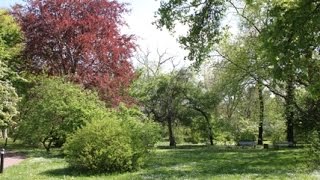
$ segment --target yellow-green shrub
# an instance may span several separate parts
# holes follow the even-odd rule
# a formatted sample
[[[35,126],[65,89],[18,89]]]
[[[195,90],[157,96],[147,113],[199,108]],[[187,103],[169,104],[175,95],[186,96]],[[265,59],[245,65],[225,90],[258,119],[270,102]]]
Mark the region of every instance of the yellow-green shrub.
[[[157,125],[152,122],[146,121],[144,122],[137,118],[142,114],[132,114],[132,111],[125,108],[119,111],[113,111],[105,117],[100,119],[94,120],[81,129],[77,130],[73,135],[69,136],[65,145],[64,148],[67,160],[71,166],[80,169],[84,169],[96,172],[118,172],[129,171],[137,169],[143,164],[143,160],[149,147],[155,144],[159,137],[159,129]]]

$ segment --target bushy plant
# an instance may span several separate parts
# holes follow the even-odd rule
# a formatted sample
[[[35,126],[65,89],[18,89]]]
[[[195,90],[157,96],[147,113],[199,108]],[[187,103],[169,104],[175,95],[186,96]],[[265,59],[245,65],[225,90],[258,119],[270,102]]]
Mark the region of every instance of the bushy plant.
[[[17,127],[15,136],[27,143],[32,144],[37,144],[42,143],[48,152],[52,146],[56,146],[60,147],[65,141],[67,134],[74,132],[78,128],[84,125],[91,120],[95,116],[105,112],[104,103],[100,101],[96,93],[85,90],[81,87],[67,81],[62,78],[35,77],[33,81],[34,83],[33,87],[27,92],[20,104],[20,120]]]
[[[315,164],[319,165],[320,163],[320,133],[316,131],[315,131],[309,136],[308,140],[311,144],[310,148],[309,149],[309,153],[313,160],[314,160]]]
[[[253,132],[248,130],[246,131],[241,132],[240,136],[239,140],[240,138],[240,142],[242,140],[255,141],[256,139],[255,135],[256,134],[252,133]]]
[[[198,144],[198,143],[207,141],[208,139],[208,130],[207,123],[206,123],[204,118],[200,117],[193,118],[193,121],[191,122],[190,131],[188,134],[190,136],[184,140],[186,140],[186,142],[190,142],[194,144]]]
[[[95,172],[118,172],[129,171],[137,169],[143,164],[143,161],[149,147],[154,145],[160,136],[160,131],[158,127],[155,123],[145,120],[137,118],[143,116],[137,109],[127,109],[123,107],[120,107],[119,111],[112,111],[103,117],[93,120],[92,122],[81,129],[77,130],[74,134],[69,136],[65,145],[64,146],[64,150],[68,163],[73,167],[79,169],[83,169]]]
[[[257,124],[251,120],[252,119],[240,117],[237,126],[237,131],[233,134],[235,134],[235,141],[247,140],[254,141],[256,140],[256,135],[258,134],[257,129]]]
[[[134,152],[132,161],[134,167],[138,168],[142,163],[142,161],[147,152],[149,148],[154,146],[156,142],[161,139],[161,130],[159,124],[156,123],[146,118],[142,112],[135,108],[127,108],[121,104],[119,110],[115,112],[119,121],[121,122],[121,126],[127,133],[130,137],[132,141],[131,146]]]

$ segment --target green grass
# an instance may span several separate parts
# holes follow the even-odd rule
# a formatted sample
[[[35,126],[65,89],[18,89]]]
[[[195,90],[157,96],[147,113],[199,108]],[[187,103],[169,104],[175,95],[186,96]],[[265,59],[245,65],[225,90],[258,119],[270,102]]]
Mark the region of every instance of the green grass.
[[[79,172],[71,169],[57,150],[49,155],[42,151],[29,149],[23,151],[27,153],[28,159],[16,166],[11,167],[5,170],[4,174],[0,175],[0,179],[6,179],[11,180],[32,179],[320,179],[320,171],[316,171],[309,166],[310,160],[305,152],[306,150],[301,148],[295,149],[268,150],[247,148],[243,149],[237,148],[208,147],[204,146],[181,146],[180,148],[172,149],[159,148],[155,150],[150,155],[145,166],[140,170],[135,172],[119,174],[107,174],[91,175],[84,172]]]

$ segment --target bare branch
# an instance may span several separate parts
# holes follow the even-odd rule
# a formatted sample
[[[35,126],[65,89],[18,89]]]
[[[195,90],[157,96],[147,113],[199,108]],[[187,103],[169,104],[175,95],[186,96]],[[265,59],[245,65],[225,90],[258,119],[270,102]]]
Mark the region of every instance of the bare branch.
[[[248,17],[244,15],[244,11],[242,11],[242,13],[238,10],[242,8],[238,8],[232,1],[233,0],[227,0],[236,11],[238,15],[239,15],[243,18],[250,24],[251,24],[258,33],[261,33],[261,30],[256,26],[254,22],[251,21]],[[245,9],[244,7],[243,10]]]

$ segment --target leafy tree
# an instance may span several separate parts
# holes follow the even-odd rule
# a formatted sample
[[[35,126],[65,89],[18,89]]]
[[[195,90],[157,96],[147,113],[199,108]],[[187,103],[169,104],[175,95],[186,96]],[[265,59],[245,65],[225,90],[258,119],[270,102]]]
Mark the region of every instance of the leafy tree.
[[[12,83],[5,78],[6,74],[6,72],[8,69],[2,61],[0,59],[0,127],[2,131],[2,137],[6,139],[7,141],[7,131],[8,127],[12,127],[16,122],[15,123],[14,118],[17,114],[18,116],[17,104],[19,100],[19,98],[14,87],[13,88]]]
[[[20,108],[21,113],[20,118],[16,132],[16,137],[21,139],[26,142],[32,144],[42,143],[48,152],[53,145],[59,147],[66,141],[66,136],[87,123],[90,122],[93,117],[98,117],[102,116],[106,110],[104,107],[104,103],[98,100],[96,93],[86,90],[79,86],[66,81],[60,78],[35,77],[33,82],[34,84],[32,88],[28,91],[26,97],[24,97],[21,103]]]
[[[170,0],[167,2],[161,1],[160,7],[156,13],[159,18],[156,22],[156,25],[160,28],[164,27],[171,31],[174,31],[177,22],[181,23],[189,28],[189,32],[185,35],[180,35],[179,41],[185,49],[189,50],[188,58],[191,60],[196,60],[196,63],[200,63],[208,58],[214,46],[219,40],[220,29],[221,19],[222,19],[226,9],[224,0],[210,0],[206,1],[198,0]]]
[[[247,113],[248,112],[252,111],[253,108],[259,109],[259,125],[258,144],[261,145],[263,144],[263,135],[264,113],[265,109],[263,93],[264,87],[263,81],[265,81],[265,74],[266,74],[264,66],[266,66],[264,62],[260,58],[258,49],[257,44],[255,44],[258,40],[254,35],[251,34],[247,35],[242,35],[238,37],[234,40],[230,40],[228,37],[220,43],[220,46],[217,51],[220,56],[222,57],[225,62],[222,62],[225,69],[222,76],[225,80],[222,84],[222,86],[225,86],[227,82],[230,85],[226,85],[231,89],[234,89],[244,95],[242,92],[248,91],[249,95],[248,100],[254,99],[260,103],[257,104],[248,104],[247,107],[242,107],[248,109]]]
[[[191,82],[187,83],[186,84],[183,93],[185,97],[184,97],[186,102],[185,106],[196,111],[201,114],[205,120],[205,129],[207,132],[207,136],[211,145],[213,145],[214,135],[212,122],[212,118],[220,101],[219,97],[216,95],[218,94],[213,91],[207,90],[203,88],[197,87],[196,88],[196,84],[192,84]]]
[[[26,39],[26,47],[24,53],[23,64],[31,73],[40,73],[44,72],[50,75],[68,76],[74,81],[84,85],[87,88],[94,88],[98,89],[100,97],[110,105],[116,105],[121,101],[130,102],[130,98],[126,95],[126,90],[134,76],[131,63],[130,64],[129,59],[135,49],[134,36],[130,35],[121,34],[120,27],[125,25],[122,14],[128,12],[124,4],[115,1],[103,0],[95,1],[87,0],[83,1],[61,0],[54,1],[48,0],[28,0],[24,6],[18,5],[14,7],[13,14],[20,23]]]
[[[297,89],[301,88],[306,90],[311,96],[318,97],[318,92],[317,94],[319,74],[318,72],[319,66],[318,61],[319,59],[318,50],[320,37],[318,33],[320,29],[319,22],[320,16],[319,9],[320,5],[319,1],[309,0],[295,0],[290,2],[282,1],[277,1],[273,3],[270,12],[271,23],[263,29],[262,36],[262,42],[264,43],[265,55],[268,59],[271,67],[273,71],[274,77],[277,81],[284,81],[286,93],[284,97],[286,103],[287,135],[287,140],[290,142],[294,142],[294,128],[298,125],[295,119],[296,119],[297,111],[309,120],[314,119],[312,107],[316,107],[317,101],[318,101],[316,97],[313,101],[314,106],[306,106],[297,104]],[[317,120],[314,120],[312,126],[316,125]],[[305,109],[305,108],[310,109],[311,111]]]
[[[12,16],[10,15],[8,11],[1,9],[0,10],[0,59],[6,63],[10,63],[9,60],[13,60],[21,51],[23,46],[22,45],[22,34],[19,26]]]
[[[12,84],[16,80],[20,77],[9,67],[11,62],[15,60],[15,59],[19,54],[22,49],[22,35],[19,27],[12,16],[5,10],[0,10],[0,127],[2,130],[2,137],[7,139],[7,131],[8,127],[12,127],[15,123],[14,117],[18,114],[17,105],[19,99],[15,89]]]
[[[160,75],[149,79],[148,82],[143,82],[144,88],[141,84],[137,86],[140,90],[136,89],[137,91],[133,92],[133,95],[138,98],[139,102],[144,104],[145,112],[154,119],[159,122],[166,123],[168,127],[170,146],[176,146],[176,143],[174,131],[174,125],[176,120],[179,113],[179,107],[182,101],[182,93],[183,89],[181,87],[182,82],[178,74],[174,74],[170,75]]]

